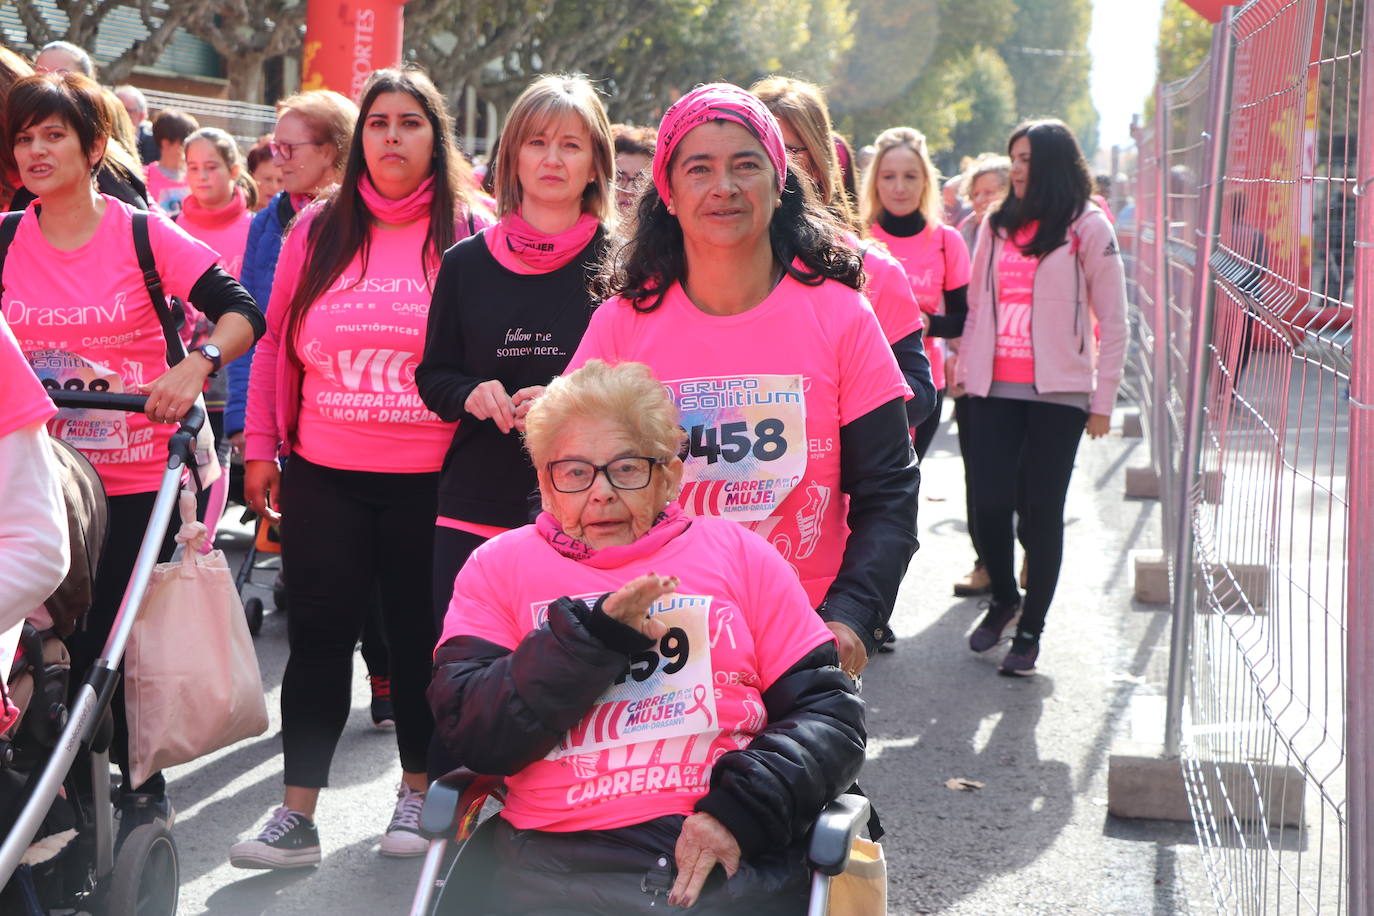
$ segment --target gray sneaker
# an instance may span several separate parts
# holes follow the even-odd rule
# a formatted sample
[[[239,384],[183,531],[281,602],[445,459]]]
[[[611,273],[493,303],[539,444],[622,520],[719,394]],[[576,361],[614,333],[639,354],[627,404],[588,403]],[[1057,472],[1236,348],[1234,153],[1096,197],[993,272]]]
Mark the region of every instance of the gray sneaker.
[[[1035,674],[1039,648],[1039,638],[1027,632],[1023,631],[1017,633],[1013,639],[1011,648],[999,667],[999,674],[1009,676],[1027,676]]]
[[[1019,618],[1021,608],[1019,600],[1014,603],[1002,604],[993,599],[986,604],[987,611],[976,629],[969,635],[969,646],[972,651],[979,653],[987,652],[993,648],[1001,641],[1005,630],[1016,623]]]
[[[274,810],[267,824],[257,836],[232,846],[230,852],[230,864],[235,867],[249,869],[294,868],[318,865],[321,860],[321,852],[317,829],[311,818],[282,806]]]

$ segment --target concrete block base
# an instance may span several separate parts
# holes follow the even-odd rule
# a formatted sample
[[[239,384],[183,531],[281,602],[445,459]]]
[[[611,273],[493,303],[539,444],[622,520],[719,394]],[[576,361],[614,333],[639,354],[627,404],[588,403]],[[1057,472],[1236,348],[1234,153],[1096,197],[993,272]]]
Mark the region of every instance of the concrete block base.
[[[1131,552],[1134,574],[1133,596],[1137,602],[1153,605],[1168,605],[1171,601],[1171,594],[1169,576],[1169,566],[1161,550],[1136,550]]]
[[[1109,758],[1108,789],[1108,811],[1119,817],[1182,821],[1192,821],[1181,765],[1178,760],[1163,758],[1160,747],[1138,742],[1124,741],[1117,744]],[[1297,827],[1303,824],[1304,781],[1300,771],[1290,766],[1210,762],[1203,765],[1205,779],[1219,781],[1226,797],[1243,818],[1249,811],[1259,818],[1261,810],[1270,827]]]
[[[1262,612],[1266,610],[1269,580],[1269,567],[1256,564],[1234,564],[1228,564],[1227,569],[1214,568],[1211,573],[1210,597],[1223,613],[1247,613],[1251,611]],[[1210,607],[1208,594],[1199,594],[1199,608]]]
[[[1214,505],[1220,505],[1223,501],[1225,482],[1224,472],[1220,470],[1208,470],[1202,472],[1200,477],[1202,494],[1204,503]]]
[[[1159,478],[1151,466],[1141,466],[1127,467],[1125,471],[1125,494],[1127,498],[1140,499],[1159,499]]]
[[[1138,411],[1125,411],[1122,417],[1122,434],[1124,438],[1143,438],[1143,425],[1141,416]]]

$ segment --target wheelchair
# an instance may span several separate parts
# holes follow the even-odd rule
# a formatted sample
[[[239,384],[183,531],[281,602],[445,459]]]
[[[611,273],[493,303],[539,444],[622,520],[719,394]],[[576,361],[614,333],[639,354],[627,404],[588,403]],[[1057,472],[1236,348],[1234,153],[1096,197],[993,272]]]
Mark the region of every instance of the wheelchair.
[[[420,832],[430,841],[410,911],[410,916],[477,916],[500,908],[490,880],[497,866],[493,842],[495,817],[477,823],[488,798],[503,800],[505,787],[502,777],[477,774],[462,767],[432,782],[420,818]],[[828,804],[812,828],[807,847],[807,860],[812,872],[807,916],[825,916],[828,909],[831,877],[844,872],[854,840],[869,819],[869,800],[856,794],[843,794]],[[445,874],[444,869],[449,843],[458,843],[458,853]]]

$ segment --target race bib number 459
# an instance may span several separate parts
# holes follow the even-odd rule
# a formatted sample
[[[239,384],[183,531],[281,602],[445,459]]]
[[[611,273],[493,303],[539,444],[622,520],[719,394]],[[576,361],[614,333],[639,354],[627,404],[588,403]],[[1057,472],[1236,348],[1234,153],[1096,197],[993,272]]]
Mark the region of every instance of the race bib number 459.
[[[585,717],[566,735],[548,756],[548,760],[596,752],[603,749],[705,733],[718,728],[710,644],[707,631],[711,598],[707,596],[673,595],[658,601],[649,613],[669,628],[657,645],[632,657],[630,667],[605,691]]]
[[[666,383],[681,413],[683,427],[687,433],[687,451],[681,503],[688,514],[721,517],[740,522],[758,521],[769,517],[803,478],[807,460],[806,417],[802,375],[745,375],[738,376],[676,380]]]

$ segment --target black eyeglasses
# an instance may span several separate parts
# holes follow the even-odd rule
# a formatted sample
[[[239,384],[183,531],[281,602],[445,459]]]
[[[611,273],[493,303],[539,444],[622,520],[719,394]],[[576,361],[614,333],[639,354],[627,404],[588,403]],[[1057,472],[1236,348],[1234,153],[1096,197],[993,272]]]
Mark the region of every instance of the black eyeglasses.
[[[286,143],[273,140],[269,142],[269,151],[273,157],[282,161],[291,161],[296,147],[308,145],[324,145],[322,141],[305,141],[293,143]]]
[[[555,490],[562,493],[576,493],[584,491],[591,487],[598,473],[604,473],[613,487],[620,490],[637,490],[646,487],[651,480],[653,467],[662,463],[662,459],[640,456],[625,456],[604,465],[598,465],[579,459],[566,459],[551,461],[546,466],[550,480]]]

